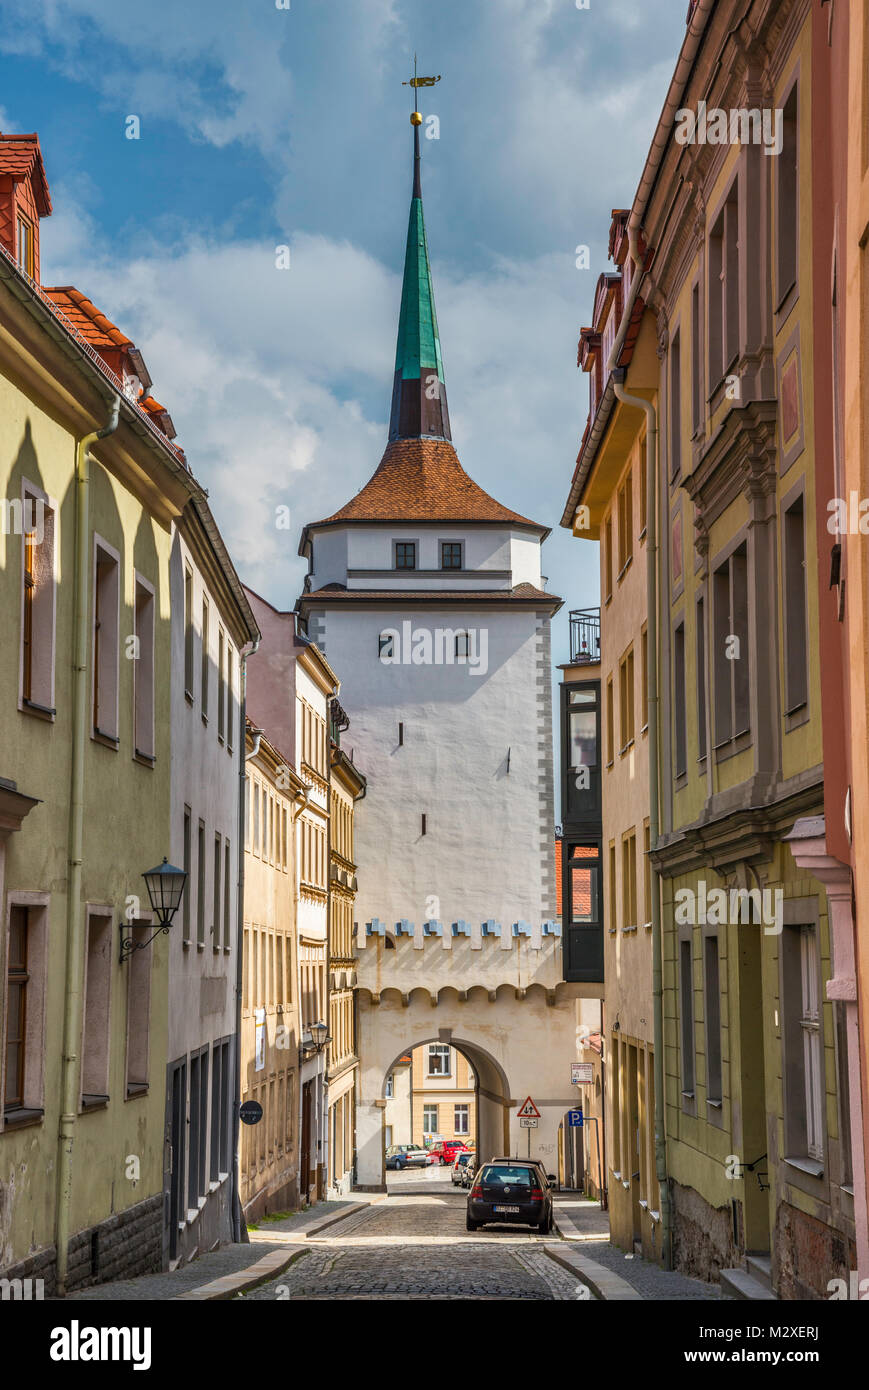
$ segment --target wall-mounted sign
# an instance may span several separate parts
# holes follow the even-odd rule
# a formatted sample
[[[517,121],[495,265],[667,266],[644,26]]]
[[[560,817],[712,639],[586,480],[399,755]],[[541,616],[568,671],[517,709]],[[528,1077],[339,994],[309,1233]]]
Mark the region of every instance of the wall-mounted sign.
[[[593,1063],[575,1063],[571,1063],[571,1082],[576,1085],[583,1084],[589,1084],[593,1082],[594,1078]]]
[[[265,1070],[266,1026],[266,1011],[263,1007],[254,1010],[255,1030],[255,1071]]]
[[[263,1109],[259,1102],[250,1100],[243,1103],[239,1109],[239,1117],[242,1122],[247,1125],[255,1125],[261,1121],[263,1114]]]

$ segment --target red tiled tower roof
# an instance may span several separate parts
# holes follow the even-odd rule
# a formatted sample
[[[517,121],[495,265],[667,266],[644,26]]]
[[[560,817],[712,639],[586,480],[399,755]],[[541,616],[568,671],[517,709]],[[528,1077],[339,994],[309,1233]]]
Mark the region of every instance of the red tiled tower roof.
[[[395,440],[388,444],[377,469],[367,484],[340,510],[318,522],[310,523],[307,529],[344,521],[430,521],[485,522],[531,527],[545,534],[546,528],[500,504],[473,481],[463,468],[452,444],[444,439],[416,438]]]

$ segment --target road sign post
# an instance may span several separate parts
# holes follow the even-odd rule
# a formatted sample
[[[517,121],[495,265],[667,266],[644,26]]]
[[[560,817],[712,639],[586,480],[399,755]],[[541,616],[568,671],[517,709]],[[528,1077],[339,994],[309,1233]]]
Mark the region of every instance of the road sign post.
[[[518,1111],[520,1127],[528,1129],[528,1158],[531,1158],[531,1128],[537,1128],[540,1117],[540,1113],[529,1094]]]

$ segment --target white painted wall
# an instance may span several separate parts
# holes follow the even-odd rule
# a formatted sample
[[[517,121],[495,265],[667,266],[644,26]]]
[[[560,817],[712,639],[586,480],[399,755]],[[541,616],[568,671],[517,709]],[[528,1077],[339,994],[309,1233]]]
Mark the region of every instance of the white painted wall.
[[[191,870],[184,894],[189,895],[191,946],[183,946],[180,908],[170,934],[169,1001],[169,1061],[235,1031],[236,932],[239,840],[239,782],[243,745],[239,737],[238,652],[231,642],[232,699],[227,710],[226,729],[231,725],[231,755],[228,740],[220,744],[217,733],[218,624],[226,620],[179,534],[175,534],[171,562],[171,715],[172,727],[171,830],[168,857],[176,866],[183,866],[184,806],[191,808]],[[214,919],[213,858],[215,833],[230,841],[230,883],[229,950],[213,950],[211,927]],[[193,569],[194,673],[194,698],[191,705],[184,692],[185,645],[184,563]],[[204,951],[196,946],[198,820],[205,821],[205,907],[206,943]],[[209,723],[202,720],[201,683],[201,620],[203,592],[209,598]],[[223,893],[227,890],[222,864],[220,917],[221,941],[223,930]]]
[[[242,834],[239,805],[240,771],[244,755],[244,740],[240,733],[238,652],[225,627],[227,615],[205,581],[180,535],[175,533],[170,564],[171,608],[171,828],[165,853],[175,866],[184,866],[184,806],[191,808],[190,871],[185,889],[190,911],[190,942],[184,945],[181,908],[169,933],[168,1062],[187,1057],[188,1088],[190,1080],[189,1055],[209,1045],[206,1129],[210,1144],[213,1091],[211,1043],[231,1037],[230,1068],[234,1066],[236,1035],[236,986],[239,846]],[[182,1254],[231,1238],[230,1175],[227,1171],[200,1201],[199,1210],[187,1210],[180,1245]],[[185,695],[185,563],[193,570],[193,621],[194,625],[193,702]],[[226,701],[223,742],[218,741],[218,643],[221,624],[231,658],[229,665],[231,698]],[[209,674],[208,723],[202,719],[202,594],[209,599]],[[200,818],[204,823],[205,872],[204,876],[205,946],[197,946],[198,872],[198,834]],[[214,853],[216,833],[221,837],[220,902],[215,916],[214,889]],[[224,897],[229,894],[228,948],[224,946]],[[220,929],[219,949],[214,949],[213,925]],[[225,847],[228,839],[230,868],[227,880]]]
[[[396,1144],[412,1142],[411,1111],[411,1078],[412,1068],[409,1063],[395,1068],[392,1074],[394,1095],[386,1098],[384,1125],[392,1127],[392,1143]]]
[[[452,610],[326,610],[322,628],[327,659],[342,676],[342,703],[352,722],[341,740],[369,781],[357,821],[358,921],[364,923],[377,916],[391,926],[400,919],[543,921],[547,916],[542,873],[552,863],[554,827],[546,824],[541,806],[542,702],[551,699],[549,679],[538,683],[543,618],[528,610],[499,611],[458,605]],[[488,670],[477,677],[469,665],[386,665],[378,655],[378,634],[407,618],[415,628],[476,629],[486,633]],[[399,747],[399,722],[404,724],[404,745]],[[425,837],[421,832],[421,814],[427,817]]]
[[[414,588],[470,587],[477,583],[486,588],[505,588],[522,583],[541,584],[539,538],[532,532],[505,528],[419,522],[388,526],[360,525],[317,532],[314,543],[314,569],[311,576],[311,587],[315,590],[331,583],[347,584],[352,588],[373,588],[371,577],[356,575],[353,571],[378,570],[377,587],[407,587],[410,579]],[[441,570],[440,541],[461,541],[464,546],[464,572],[457,574]],[[395,541],[415,541],[417,546],[417,572],[394,571],[394,545]],[[468,570],[481,572],[477,580],[469,580]],[[500,578],[497,572],[511,572],[511,578]],[[437,571],[432,576],[419,571]]]

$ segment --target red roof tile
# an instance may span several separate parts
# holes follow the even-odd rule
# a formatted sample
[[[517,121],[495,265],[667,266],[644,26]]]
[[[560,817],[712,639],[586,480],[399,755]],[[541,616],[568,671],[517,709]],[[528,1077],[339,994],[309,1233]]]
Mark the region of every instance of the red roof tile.
[[[45,293],[71,322],[80,334],[96,348],[132,348],[133,344],[86,296],[72,286],[45,287]]]
[[[394,441],[388,444],[379,466],[367,484],[343,508],[319,522],[310,523],[307,529],[343,521],[426,521],[489,522],[533,527],[543,533],[546,528],[503,506],[476,484],[464,470],[451,443],[441,439],[420,438]]]
[[[16,181],[24,179],[31,175],[34,194],[40,216],[51,215],[52,206],[37,134],[27,134],[0,134],[0,175],[10,176]]]

